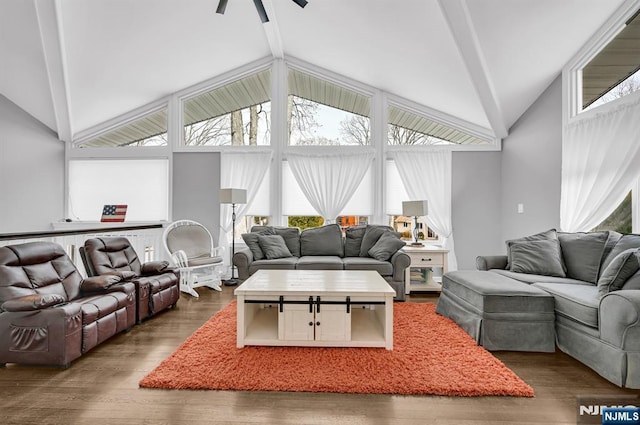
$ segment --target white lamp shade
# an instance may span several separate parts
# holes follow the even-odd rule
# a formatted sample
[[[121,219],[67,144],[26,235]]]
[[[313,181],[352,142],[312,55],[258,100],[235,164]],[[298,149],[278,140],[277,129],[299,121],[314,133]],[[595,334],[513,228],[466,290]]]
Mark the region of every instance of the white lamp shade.
[[[403,216],[424,216],[428,214],[428,202],[425,200],[418,201],[402,201]]]
[[[247,197],[247,193],[246,189],[221,188],[219,193],[220,203],[225,204],[246,204]]]

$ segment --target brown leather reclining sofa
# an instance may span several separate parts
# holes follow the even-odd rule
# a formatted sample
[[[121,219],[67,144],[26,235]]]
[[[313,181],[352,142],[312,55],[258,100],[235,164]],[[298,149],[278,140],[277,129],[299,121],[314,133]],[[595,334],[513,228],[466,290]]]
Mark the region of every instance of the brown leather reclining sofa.
[[[175,306],[180,297],[179,282],[179,275],[169,265],[167,261],[153,261],[141,263],[129,240],[123,237],[88,238],[80,250],[88,276],[107,275],[116,275],[121,277],[125,280],[133,282],[136,288],[137,308],[136,322],[139,323],[163,310]]]
[[[114,275],[83,278],[60,245],[50,242],[30,242],[22,244],[0,247],[0,366],[11,363],[69,366],[71,362],[107,339],[132,327],[136,319],[136,297],[134,284]]]

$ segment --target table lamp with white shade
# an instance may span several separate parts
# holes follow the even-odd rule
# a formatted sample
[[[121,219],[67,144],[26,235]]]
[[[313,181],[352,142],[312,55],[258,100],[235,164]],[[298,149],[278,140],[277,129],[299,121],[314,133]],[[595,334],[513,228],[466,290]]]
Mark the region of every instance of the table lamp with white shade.
[[[236,211],[235,213],[236,204],[246,204],[247,200],[247,193],[246,189],[222,188],[219,194],[220,204],[232,204],[232,248],[230,262],[232,273],[231,278],[223,282],[225,286],[234,286],[238,284],[238,280],[235,276],[235,269],[233,265],[233,258],[235,251],[235,233]]]
[[[423,244],[418,241],[419,230],[418,229],[418,217],[424,216],[428,214],[428,202],[425,200],[420,200],[418,201],[403,201],[402,203],[403,215],[409,217],[414,216],[413,240],[414,239],[412,244],[411,242],[411,246],[423,246]]]

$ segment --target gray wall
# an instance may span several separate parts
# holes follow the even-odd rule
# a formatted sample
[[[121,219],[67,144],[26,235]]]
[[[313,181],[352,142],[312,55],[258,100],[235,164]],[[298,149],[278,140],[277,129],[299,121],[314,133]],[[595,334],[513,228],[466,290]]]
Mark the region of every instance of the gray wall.
[[[201,223],[207,227],[214,237],[216,242],[219,234],[220,213],[219,202],[220,176],[220,154],[215,152],[198,152],[194,153],[173,153],[173,201],[172,206],[173,220],[190,219]]]
[[[5,97],[0,94],[0,233],[28,232],[32,231],[51,230],[51,223],[63,219],[64,187],[64,143],[58,140],[56,133],[34,118]]]
[[[553,82],[510,129],[509,136],[503,140],[502,161],[502,239],[505,240],[559,227],[562,141],[562,112],[561,75]],[[521,202],[524,206],[524,214],[517,213],[517,206]]]
[[[501,152],[454,152],[452,159],[452,217],[456,255],[459,269],[475,269],[475,258],[479,255],[489,255],[500,253],[503,245],[501,238],[501,222],[500,218],[501,210]]]

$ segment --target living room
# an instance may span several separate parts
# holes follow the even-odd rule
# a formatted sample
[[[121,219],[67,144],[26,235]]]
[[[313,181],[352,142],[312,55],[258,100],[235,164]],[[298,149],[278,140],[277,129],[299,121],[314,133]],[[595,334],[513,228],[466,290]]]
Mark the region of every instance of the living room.
[[[350,195],[355,199],[335,215],[366,217],[370,224],[390,225],[390,217],[402,215],[402,201],[413,198],[403,156],[423,159],[425,181],[435,182],[442,164],[444,196],[451,205],[444,224],[430,222],[448,236],[426,244],[448,244],[449,270],[475,270],[477,256],[506,253],[504,241],[562,226],[563,140],[572,112],[575,72],[640,9],[640,1],[538,2],[412,2],[401,7],[384,2],[310,2],[303,8],[290,1],[264,1],[268,23],[250,1],[230,1],[223,14],[216,12],[217,1],[198,1],[188,7],[171,0],[156,2],[96,2],[92,7],[69,1],[13,1],[0,5],[7,73],[0,85],[0,154],[1,235],[72,229],[97,221],[103,204],[128,203],[128,223],[167,223],[184,218],[204,223],[217,240],[232,236],[230,205],[221,206],[219,188],[238,187],[243,178],[254,178],[250,205],[241,205],[243,217],[269,217],[265,225],[286,226],[290,216],[320,215],[303,193],[291,165],[295,155],[349,158],[354,166],[364,157],[369,165]],[[328,422],[517,423],[521,414],[531,423],[575,423],[575,398],[590,395],[637,395],[637,391],[621,389],[565,354],[500,352],[494,354],[535,389],[534,398],[364,395],[226,391],[142,390],[137,383],[215,313],[234,300],[234,287],[223,287],[221,292],[198,288],[199,299],[182,294],[175,310],[168,310],[97,347],[64,369],[9,365],[0,371],[8,422],[75,423],[108,421],[314,423]],[[189,144],[189,132],[200,121],[221,116],[203,100],[231,92],[239,106],[227,101],[215,106],[227,115],[245,108],[243,141],[235,141],[230,120],[224,143]],[[321,141],[342,137],[338,123],[352,117],[366,117],[367,141],[335,144]],[[422,147],[392,142],[394,128],[419,132],[433,122],[441,133]],[[292,106],[337,110],[343,115],[318,114],[314,128],[295,127]],[[408,293],[406,302],[437,303],[438,295]],[[47,395],[41,406],[24,411],[21,406],[36,393]],[[258,129],[252,140],[250,106],[256,106]],[[97,185],[109,193],[110,198],[90,196]],[[143,135],[154,142],[141,143],[136,128],[152,128]],[[429,202],[429,218],[439,215],[437,203]],[[445,157],[429,167],[427,161],[437,152]],[[291,104],[292,96],[312,104]],[[261,120],[269,112],[268,132]],[[523,24],[523,9],[532,18]]]

